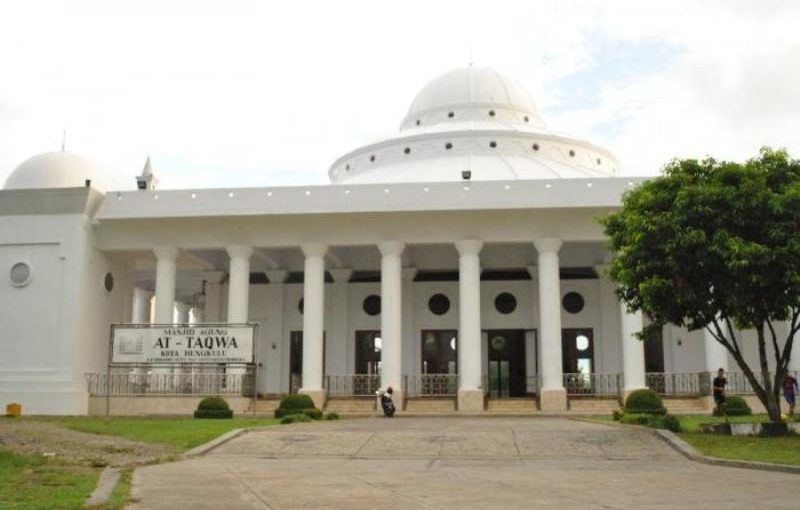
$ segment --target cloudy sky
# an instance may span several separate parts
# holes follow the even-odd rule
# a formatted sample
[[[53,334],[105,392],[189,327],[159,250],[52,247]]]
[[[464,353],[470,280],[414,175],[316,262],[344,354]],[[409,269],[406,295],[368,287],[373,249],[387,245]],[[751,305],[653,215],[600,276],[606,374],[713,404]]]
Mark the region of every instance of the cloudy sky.
[[[773,0],[748,1],[464,1],[217,1],[25,1],[0,3],[0,182],[27,156],[60,148],[63,127],[67,129],[67,149],[90,157],[107,170],[109,189],[130,189],[149,154],[165,188],[243,186],[325,182],[328,166],[338,155],[395,131],[418,89],[439,73],[474,62],[512,76],[528,87],[550,129],[580,137],[611,149],[623,162],[623,174],[652,176],[672,157],[748,158],[764,145],[784,147],[800,158],[800,2]]]

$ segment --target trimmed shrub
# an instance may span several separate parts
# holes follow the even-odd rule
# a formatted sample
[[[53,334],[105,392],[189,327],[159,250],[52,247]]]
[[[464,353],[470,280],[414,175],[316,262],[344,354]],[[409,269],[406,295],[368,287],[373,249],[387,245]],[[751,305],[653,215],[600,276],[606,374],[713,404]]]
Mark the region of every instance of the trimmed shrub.
[[[664,406],[661,397],[653,391],[648,389],[640,389],[632,392],[625,401],[625,406],[624,411],[627,415],[628,413],[637,414],[649,414],[662,415],[666,414],[666,410]]]
[[[290,415],[302,413],[307,410],[315,410],[315,408],[312,400],[308,395],[300,394],[291,394],[283,397],[280,402],[279,407],[274,412],[274,418],[283,418]]]
[[[323,412],[319,410],[314,408],[312,409],[305,409],[303,410],[303,414],[304,414],[313,420],[321,420],[323,416]]]
[[[620,410],[614,410],[612,413],[612,417],[614,421],[620,421],[620,420],[623,415],[622,411]]]
[[[673,415],[667,414],[659,418],[660,423],[658,428],[663,428],[671,431],[677,433],[681,431],[681,426],[679,418]]]
[[[229,419],[233,417],[233,412],[229,407],[227,403],[222,397],[216,396],[210,396],[202,399],[198,405],[197,409],[194,413],[194,418],[203,419]]]
[[[308,422],[312,421],[310,417],[302,413],[292,414],[283,417],[280,422],[282,424],[300,423],[304,422]]]
[[[313,402],[309,395],[301,394],[291,394],[283,397],[280,402],[279,408],[284,409],[293,409],[297,410],[310,409],[315,407]]]
[[[326,414],[324,419],[327,420],[337,420],[339,419],[339,415],[337,413],[333,412]]]
[[[752,415],[752,411],[745,399],[740,396],[729,396],[724,400],[726,401],[727,413],[728,416],[748,416]]]
[[[219,396],[207,396],[202,399],[198,405],[197,409],[205,411],[216,410],[229,410],[229,406],[223,398]]]

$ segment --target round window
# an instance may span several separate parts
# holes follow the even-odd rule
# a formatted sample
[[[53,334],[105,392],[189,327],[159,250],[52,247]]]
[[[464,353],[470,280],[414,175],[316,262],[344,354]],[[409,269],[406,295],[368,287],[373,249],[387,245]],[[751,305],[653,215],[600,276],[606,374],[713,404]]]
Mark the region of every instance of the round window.
[[[582,334],[576,337],[576,346],[577,350],[582,352],[587,350],[589,347],[589,342],[590,344],[588,337]]]
[[[504,292],[497,295],[495,299],[495,306],[497,311],[503,314],[510,314],[516,309],[517,305],[517,301],[514,295],[510,293]]]
[[[431,312],[436,315],[443,315],[449,311],[450,307],[450,301],[448,297],[443,294],[434,294],[430,299],[428,305]]]
[[[493,350],[498,351],[503,351],[505,347],[507,342],[505,337],[500,336],[496,336],[491,339],[491,346]]]
[[[104,285],[105,289],[107,292],[111,292],[113,290],[114,286],[114,278],[112,274],[113,273],[107,272],[104,278]]]
[[[364,300],[362,305],[365,313],[371,316],[375,316],[380,314],[381,310],[381,300],[380,296],[376,295],[368,295]]]
[[[18,262],[11,267],[9,276],[12,284],[17,287],[21,287],[27,285],[31,279],[31,268],[26,262]]]
[[[298,303],[298,309],[301,315],[302,314],[304,313],[304,298],[301,298]]]
[[[568,292],[563,298],[562,303],[563,307],[567,312],[575,314],[580,312],[584,307],[585,303],[582,295],[576,292]]]

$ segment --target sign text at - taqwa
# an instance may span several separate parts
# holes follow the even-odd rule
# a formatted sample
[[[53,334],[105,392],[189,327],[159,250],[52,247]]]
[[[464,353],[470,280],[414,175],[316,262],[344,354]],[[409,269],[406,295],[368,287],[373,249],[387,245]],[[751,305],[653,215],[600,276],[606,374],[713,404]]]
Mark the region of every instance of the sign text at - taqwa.
[[[112,363],[249,363],[253,362],[254,327],[246,325],[240,326],[227,326],[223,325],[188,327],[129,327],[122,325],[114,327],[112,339]]]

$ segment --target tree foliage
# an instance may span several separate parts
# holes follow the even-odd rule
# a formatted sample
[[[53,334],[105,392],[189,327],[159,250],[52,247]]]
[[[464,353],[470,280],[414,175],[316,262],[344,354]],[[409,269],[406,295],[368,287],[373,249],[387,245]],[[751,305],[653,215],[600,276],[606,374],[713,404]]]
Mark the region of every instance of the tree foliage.
[[[743,164],[713,160],[674,160],[665,167],[663,176],[648,181],[624,195],[621,209],[602,219],[614,258],[609,275],[619,285],[618,294],[631,310],[641,310],[652,318],[651,328],[661,328],[667,322],[693,330],[706,328],[734,357],[773,419],[779,416],[778,401],[779,383],[788,366],[794,335],[797,331],[800,298],[800,161],[791,159],[786,151],[764,148],[757,157]],[[760,381],[755,377],[742,352],[741,338],[736,330],[755,329],[758,339]],[[789,322],[786,339],[776,331],[776,322]],[[770,350],[776,372],[770,377],[767,358]]]

